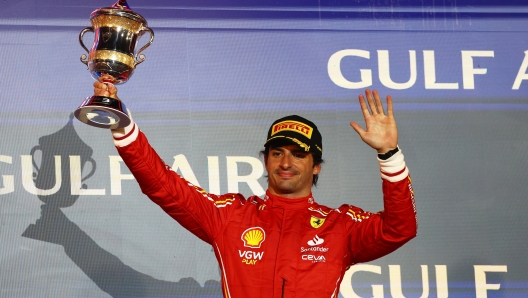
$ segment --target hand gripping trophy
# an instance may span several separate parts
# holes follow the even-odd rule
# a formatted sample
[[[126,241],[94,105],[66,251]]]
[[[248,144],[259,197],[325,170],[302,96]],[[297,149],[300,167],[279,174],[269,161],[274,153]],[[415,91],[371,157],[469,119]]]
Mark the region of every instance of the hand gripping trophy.
[[[91,13],[91,18],[92,27],[84,28],[79,35],[79,42],[89,55],[83,54],[81,60],[88,68],[92,76],[96,80],[103,76],[106,83],[119,84],[125,83],[132,75],[136,66],[144,61],[146,57],[140,53],[153,43],[154,33],[149,27],[146,20],[140,15],[132,11],[125,0],[120,0],[112,6],[97,9]],[[117,98],[94,95],[85,99],[74,113],[76,118],[89,125],[101,128],[112,129],[124,127],[131,123],[128,112],[123,102]],[[83,37],[86,32],[94,32],[95,38],[91,51],[83,44]],[[150,34],[150,39],[139,51],[134,52],[140,37],[147,32]]]

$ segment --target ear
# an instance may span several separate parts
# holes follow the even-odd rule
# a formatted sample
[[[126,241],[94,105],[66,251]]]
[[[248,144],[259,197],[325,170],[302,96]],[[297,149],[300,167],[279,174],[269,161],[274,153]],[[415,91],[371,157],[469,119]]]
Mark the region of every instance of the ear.
[[[319,165],[315,165],[313,168],[313,175],[316,175],[320,173],[321,169],[322,169],[321,164],[317,164]]]

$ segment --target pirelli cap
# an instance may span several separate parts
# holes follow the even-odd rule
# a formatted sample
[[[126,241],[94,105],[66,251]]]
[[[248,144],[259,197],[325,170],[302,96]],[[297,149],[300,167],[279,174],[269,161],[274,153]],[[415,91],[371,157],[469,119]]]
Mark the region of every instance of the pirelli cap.
[[[290,115],[276,120],[271,126],[268,132],[266,142],[263,146],[268,146],[270,142],[282,140],[292,142],[308,152],[322,156],[322,137],[316,125],[312,122],[298,115]]]

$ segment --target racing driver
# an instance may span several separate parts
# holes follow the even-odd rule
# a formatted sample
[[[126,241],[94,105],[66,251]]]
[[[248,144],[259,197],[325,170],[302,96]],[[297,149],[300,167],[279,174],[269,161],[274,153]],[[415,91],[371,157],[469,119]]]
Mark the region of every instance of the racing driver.
[[[315,124],[295,114],[277,120],[270,126],[264,146],[264,161],[268,176],[268,187],[264,198],[253,196],[248,198],[236,193],[213,195],[185,180],[163,162],[134,122],[125,128],[112,131],[114,142],[120,155],[140,185],[142,192],[185,228],[204,241],[212,245],[221,270],[221,284],[224,297],[242,298],[299,297],[338,297],[339,287],[346,270],[354,264],[374,260],[393,251],[417,235],[417,223],[411,179],[398,144],[397,128],[393,114],[392,99],[387,95],[387,113],[385,113],[378,92],[366,90],[365,95],[359,95],[359,101],[366,124],[366,131],[356,122],[349,123],[365,143],[377,150],[383,189],[384,210],[377,213],[370,213],[352,205],[345,204],[335,209],[317,203],[311,192],[321,169],[323,148],[321,135]],[[117,90],[114,85],[94,82],[95,95],[117,97]]]

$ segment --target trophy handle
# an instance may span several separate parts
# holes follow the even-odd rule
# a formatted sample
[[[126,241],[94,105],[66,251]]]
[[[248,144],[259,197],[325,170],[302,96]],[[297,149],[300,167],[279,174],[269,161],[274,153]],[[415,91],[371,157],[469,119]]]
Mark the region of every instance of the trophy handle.
[[[38,174],[40,170],[35,161],[34,156],[35,151],[40,150],[41,150],[39,145],[35,146],[31,149],[30,154],[32,159],[32,163],[35,169],[36,169],[36,173],[33,173],[33,177],[35,178]]]
[[[86,161],[89,162],[90,162],[92,166],[91,169],[90,173],[85,177],[81,179],[81,182],[83,182],[89,178],[94,174],[96,169],[96,165],[95,160],[92,159],[94,158],[90,158]]]
[[[150,34],[150,40],[135,54],[136,66],[143,62],[145,59],[146,58],[144,54],[139,54],[143,51],[152,44],[152,43],[154,39],[154,33],[152,29],[148,27],[144,27],[140,32],[148,31]]]
[[[94,32],[93,28],[91,27],[86,27],[80,32],[79,37],[79,42],[80,44],[89,55],[89,51],[88,48],[84,45],[83,41],[83,37],[86,32]],[[81,62],[88,66],[88,59],[87,61],[88,56],[85,54],[83,54],[80,58]]]

